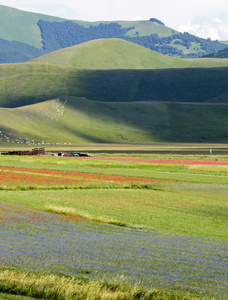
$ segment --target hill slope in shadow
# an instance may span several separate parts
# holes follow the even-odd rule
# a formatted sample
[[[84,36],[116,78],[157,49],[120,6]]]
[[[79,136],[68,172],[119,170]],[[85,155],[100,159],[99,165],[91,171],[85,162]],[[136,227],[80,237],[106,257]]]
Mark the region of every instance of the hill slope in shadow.
[[[227,132],[228,128],[228,122],[227,118],[228,110],[228,105],[224,104],[175,103],[155,102],[151,101],[143,102],[107,102],[91,101],[85,98],[67,97],[60,97],[60,98],[18,108],[0,108],[1,119],[0,122],[0,143],[15,144],[22,140],[25,143],[48,144],[52,143],[71,144],[102,143],[142,143],[165,142],[227,142],[228,138]]]
[[[184,102],[218,102],[227,103],[228,99],[227,95],[228,91],[228,75],[227,68],[204,68],[137,70],[89,70],[44,63],[25,63],[23,64],[8,64],[0,65],[0,107],[19,107],[35,103],[62,96],[84,97],[90,100],[109,102],[155,101]]]

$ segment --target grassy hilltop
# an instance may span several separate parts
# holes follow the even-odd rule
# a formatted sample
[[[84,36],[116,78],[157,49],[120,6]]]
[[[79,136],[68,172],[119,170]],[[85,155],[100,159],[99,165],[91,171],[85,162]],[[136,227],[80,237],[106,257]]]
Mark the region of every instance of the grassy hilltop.
[[[94,69],[150,69],[173,68],[186,68],[223,67],[228,66],[228,59],[224,59],[220,60],[211,58],[209,59],[202,58],[196,59],[182,59],[164,55],[136,44],[120,39],[99,39],[58,50],[52,52],[32,60],[32,62],[43,62],[55,64],[73,66],[81,68]]]

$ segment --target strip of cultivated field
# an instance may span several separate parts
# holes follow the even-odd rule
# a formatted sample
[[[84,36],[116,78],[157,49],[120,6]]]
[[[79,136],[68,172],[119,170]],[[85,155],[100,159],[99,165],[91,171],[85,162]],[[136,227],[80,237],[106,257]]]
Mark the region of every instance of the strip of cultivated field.
[[[105,275],[110,281],[117,275],[119,282],[123,280],[132,283],[140,282],[149,287],[156,287],[174,292],[189,292],[193,294],[220,298],[224,297],[227,289],[226,274],[228,263],[226,254],[228,235],[228,179],[227,160],[219,165],[215,160],[205,164],[194,160],[160,160],[124,158],[112,158],[108,159],[90,158],[32,157],[0,157],[0,266],[17,268],[33,272],[60,273],[66,275],[82,276],[90,280],[96,278],[100,279]]]
[[[168,291],[190,292],[196,295],[216,297],[224,297],[227,291],[226,274],[227,259],[226,254],[227,242],[223,241],[204,238],[198,238],[186,235],[170,234],[158,232],[116,227],[92,222],[85,222],[79,219],[72,219],[65,216],[41,212],[18,205],[14,205],[0,202],[0,237],[2,242],[0,250],[1,258],[0,265],[18,268],[32,272],[58,273],[91,278],[100,278],[104,276],[111,281],[115,276],[117,281],[124,282],[141,283],[151,288],[155,286]]]

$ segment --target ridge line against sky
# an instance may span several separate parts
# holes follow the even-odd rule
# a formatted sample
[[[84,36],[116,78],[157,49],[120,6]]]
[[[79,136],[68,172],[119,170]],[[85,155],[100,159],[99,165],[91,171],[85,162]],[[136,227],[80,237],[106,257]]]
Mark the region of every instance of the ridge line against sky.
[[[0,4],[27,11],[45,14],[74,20],[93,21],[142,20],[148,20],[151,18],[156,18],[164,22],[166,26],[181,32],[188,32],[200,37],[223,41],[228,40],[228,1],[226,0],[176,0],[110,0],[48,0],[0,0]]]

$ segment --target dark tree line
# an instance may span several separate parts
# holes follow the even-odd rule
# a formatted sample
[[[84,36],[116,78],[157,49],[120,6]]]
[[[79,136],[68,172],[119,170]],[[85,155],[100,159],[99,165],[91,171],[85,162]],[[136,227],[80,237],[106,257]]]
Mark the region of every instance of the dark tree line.
[[[207,54],[209,55],[205,55],[202,57],[209,58],[228,58],[228,47],[226,47],[226,48],[218,52]]]
[[[44,52],[40,49],[36,48],[25,43],[14,41],[11,42],[3,39],[0,39],[0,63],[14,63],[25,62],[30,60],[36,57],[38,57],[44,54]]]
[[[43,46],[43,48],[46,52],[50,52],[58,49],[68,47],[88,41],[96,39],[109,38],[123,38],[126,32],[132,29],[131,27],[123,29],[118,23],[105,24],[101,23],[97,26],[91,26],[87,28],[72,21],[58,22],[48,22],[43,20],[39,20],[38,25],[40,27]]]

